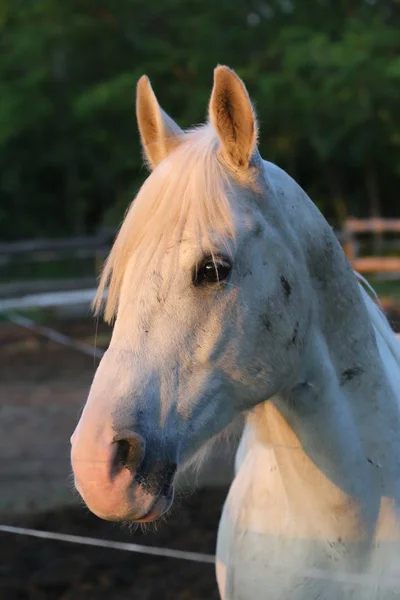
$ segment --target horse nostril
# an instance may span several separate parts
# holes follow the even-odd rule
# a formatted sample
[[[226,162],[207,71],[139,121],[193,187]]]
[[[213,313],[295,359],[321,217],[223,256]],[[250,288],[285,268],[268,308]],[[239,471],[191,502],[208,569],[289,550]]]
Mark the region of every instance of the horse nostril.
[[[128,440],[119,440],[116,442],[117,446],[117,451],[115,457],[116,463],[121,464],[126,467],[129,460],[129,455],[132,450],[131,446]]]
[[[114,462],[117,469],[126,468],[135,473],[138,468],[142,458],[144,447],[144,442],[140,435],[131,433],[128,433],[116,436],[114,442],[117,447]]]

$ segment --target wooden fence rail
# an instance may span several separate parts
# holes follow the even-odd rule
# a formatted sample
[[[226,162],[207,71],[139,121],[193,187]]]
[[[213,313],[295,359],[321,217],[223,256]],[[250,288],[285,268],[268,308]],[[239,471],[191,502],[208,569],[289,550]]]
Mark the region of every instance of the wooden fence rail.
[[[70,249],[83,248],[95,248],[101,245],[109,243],[115,234],[115,229],[101,229],[97,234],[90,236],[83,236],[55,239],[45,239],[39,238],[22,240],[6,243],[0,243],[0,254],[6,254],[13,255],[22,254],[30,252],[51,250],[58,251],[62,251]]]
[[[376,235],[381,235],[387,233],[400,233],[400,219],[380,219],[376,218],[368,219],[347,218],[340,236],[342,245],[350,262],[355,270],[361,273],[367,273],[382,272],[387,273],[400,272],[400,256],[358,256],[358,245],[356,235],[368,233],[372,233]]]
[[[377,233],[384,233],[391,232],[400,233],[400,219],[380,219],[376,218],[366,219],[359,219],[351,217],[345,221],[344,230],[353,233],[364,233],[368,232]]]
[[[54,239],[40,239],[24,240],[8,243],[0,243],[0,266],[4,266],[15,263],[22,260],[29,263],[36,262],[48,262],[60,260],[66,257],[79,259],[92,258],[96,259],[103,258],[108,252],[111,246],[115,233],[114,229],[105,229],[93,236],[80,236],[72,238]]]

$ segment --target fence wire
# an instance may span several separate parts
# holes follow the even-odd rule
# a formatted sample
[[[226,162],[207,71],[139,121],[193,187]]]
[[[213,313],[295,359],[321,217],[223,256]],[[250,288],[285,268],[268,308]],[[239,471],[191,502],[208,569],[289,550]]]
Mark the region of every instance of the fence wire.
[[[107,540],[97,538],[66,534],[37,530],[5,525],[0,525],[0,532],[10,534],[28,536],[48,540],[58,541],[96,547],[112,549],[161,557],[190,561],[200,563],[215,564],[215,559],[214,555],[153,546],[149,546],[131,543]]]
[[[21,327],[34,331],[50,340],[65,346],[70,347],[87,355],[93,358],[93,357],[101,359],[104,354],[104,350],[92,346],[83,342],[78,341],[49,327],[38,324],[33,320],[14,312],[7,312],[6,315],[8,320]]]

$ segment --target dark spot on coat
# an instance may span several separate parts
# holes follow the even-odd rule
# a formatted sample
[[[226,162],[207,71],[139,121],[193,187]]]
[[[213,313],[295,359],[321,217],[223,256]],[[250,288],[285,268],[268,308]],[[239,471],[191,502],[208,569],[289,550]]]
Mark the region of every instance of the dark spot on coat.
[[[362,374],[365,371],[360,367],[354,367],[345,370],[342,372],[341,377],[340,384],[343,385],[348,382],[352,380],[355,377]]]
[[[267,331],[271,331],[271,322],[267,314],[265,313],[264,313],[260,315],[260,320],[262,325]]]
[[[368,456],[367,461],[367,462],[375,467],[380,468],[381,468],[381,465],[378,463],[374,461],[370,458]]]
[[[283,198],[285,195],[285,194],[282,188],[277,188],[277,192],[279,196]]]
[[[263,227],[261,223],[262,222],[257,222],[254,227],[253,229],[253,233],[256,237],[260,236],[263,231]]]
[[[296,344],[298,340],[299,326],[299,322],[296,322],[296,325],[294,329],[291,337],[286,344],[286,348],[290,348],[291,345],[296,345]]]
[[[287,279],[283,276],[281,276],[280,280],[284,290],[284,292],[287,298],[291,295],[292,289],[291,285],[290,284]]]
[[[329,238],[326,242],[326,250],[328,254],[332,253],[334,246],[333,241],[330,239]]]

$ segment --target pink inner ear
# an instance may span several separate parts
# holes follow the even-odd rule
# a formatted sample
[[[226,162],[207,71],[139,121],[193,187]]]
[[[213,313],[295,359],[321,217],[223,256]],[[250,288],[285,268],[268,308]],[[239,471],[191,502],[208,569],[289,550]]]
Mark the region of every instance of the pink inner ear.
[[[220,67],[215,70],[214,86],[210,103],[210,119],[219,136],[227,162],[242,169],[247,167],[256,145],[256,117],[245,86],[235,73],[226,67]]]

